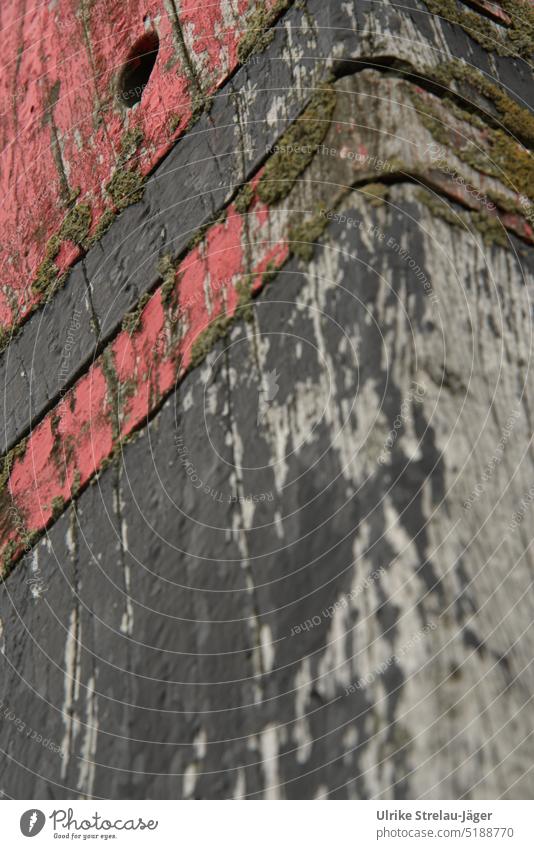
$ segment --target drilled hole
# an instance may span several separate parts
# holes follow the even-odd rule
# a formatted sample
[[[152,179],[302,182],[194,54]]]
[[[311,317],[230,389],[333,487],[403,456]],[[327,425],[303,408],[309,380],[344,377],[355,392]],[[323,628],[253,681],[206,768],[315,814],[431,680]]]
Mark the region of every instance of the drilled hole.
[[[130,108],[140,101],[153,69],[157,58],[159,47],[159,38],[155,32],[150,32],[141,37],[132,48],[121,72],[119,80],[119,96],[121,101],[126,107]]]

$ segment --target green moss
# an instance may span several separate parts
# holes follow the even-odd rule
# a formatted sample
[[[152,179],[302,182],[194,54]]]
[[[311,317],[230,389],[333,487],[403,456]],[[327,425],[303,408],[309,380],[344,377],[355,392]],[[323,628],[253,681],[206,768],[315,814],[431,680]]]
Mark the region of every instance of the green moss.
[[[37,294],[43,295],[55,290],[58,286],[60,280],[58,267],[51,259],[45,259],[39,266],[36,273],[36,278],[32,284],[32,291]]]
[[[421,189],[416,194],[417,199],[426,206],[434,217],[440,218],[451,225],[465,228],[464,222],[461,213],[455,211],[443,200],[436,197],[428,191]]]
[[[3,327],[0,327],[0,353],[3,352],[8,345],[11,337],[11,333]]]
[[[60,250],[61,244],[61,238],[57,235],[53,235],[48,241],[45,251],[45,259],[52,260],[56,258]]]
[[[116,217],[116,213],[114,211],[107,209],[103,213],[92,236],[86,242],[88,248],[98,242],[109,229],[113,223]]]
[[[80,186],[75,188],[69,188],[67,200],[67,206],[73,205],[79,196],[81,192]]]
[[[521,106],[506,94],[502,88],[489,81],[482,73],[463,62],[454,60],[434,68],[425,68],[425,76],[434,79],[448,87],[453,81],[457,83],[459,93],[463,95],[462,86],[466,85],[488,100],[495,106],[500,120],[505,129],[528,146],[534,146],[534,115],[527,109]]]
[[[419,118],[437,142],[444,147],[451,149],[458,158],[479,172],[495,178],[509,187],[513,191],[534,199],[534,159],[527,150],[514,140],[503,130],[486,127],[485,150],[479,150],[473,142],[464,147],[454,143],[454,136],[448,129],[438,108],[429,100],[412,90],[410,96],[419,113]]]
[[[179,113],[172,113],[169,119],[169,130],[173,135],[179,127],[182,121],[183,116]]]
[[[57,290],[61,284],[66,278],[66,274],[60,275],[59,269],[54,261],[60,250],[62,240],[68,240],[83,247],[87,247],[85,240],[91,224],[92,216],[90,205],[84,204],[79,204],[69,211],[62,224],[59,233],[49,238],[45,251],[45,257],[38,267],[35,279],[32,284],[32,291],[37,294],[50,294]]]
[[[15,459],[24,456],[27,445],[27,438],[24,438],[12,449],[3,457],[2,470],[0,473],[0,492],[4,489],[9,479]]]
[[[507,136],[502,130],[496,130],[491,134],[489,157],[499,167],[498,172],[499,179],[507,184],[514,191],[534,199],[534,159],[527,150],[521,147]]]
[[[492,216],[480,211],[474,211],[469,214],[472,224],[482,236],[484,243],[489,246],[496,245],[507,248],[511,245],[506,231],[499,218]]]
[[[262,285],[265,286],[272,282],[279,273],[280,269],[274,261],[270,261],[267,265],[265,270],[262,275]]]
[[[186,254],[196,248],[204,239],[208,231],[209,230],[216,225],[221,225],[225,223],[227,216],[227,209],[225,209],[219,214],[208,221],[197,230],[191,238],[186,247],[185,252]]]
[[[511,18],[511,25],[506,32],[505,39],[508,47],[511,52],[515,52],[523,58],[530,59],[534,53],[534,11],[531,5],[520,0],[500,0],[500,4]]]
[[[58,414],[52,414],[50,422],[51,424],[51,430],[54,435],[56,435],[58,431],[59,426],[61,422],[61,416]]]
[[[426,206],[434,217],[439,217],[450,225],[469,231],[476,229],[482,237],[485,244],[489,246],[496,245],[508,249],[510,245],[505,229],[497,216],[491,216],[484,212],[456,212],[446,203],[425,190],[421,190],[417,192],[417,199]]]
[[[238,295],[237,317],[242,318],[248,322],[252,322],[254,317],[254,311],[252,305],[252,293],[253,279],[252,275],[248,275],[236,284],[236,291]]]
[[[20,545],[20,542],[14,540],[9,542],[5,549],[2,559],[2,568],[1,581],[4,582],[11,572],[13,567],[12,561],[15,554]]]
[[[512,55],[516,54],[528,60],[534,52],[534,13],[531,7],[521,0],[501,0],[500,4],[511,18],[511,26],[504,28],[496,25],[482,15],[462,8],[455,0],[424,0],[428,8],[433,14],[441,16],[445,21],[460,26],[468,35],[485,49],[503,55]]]
[[[58,254],[61,246],[61,239],[58,235],[54,235],[48,241],[45,251],[45,257],[38,267],[36,273],[36,277],[32,284],[32,291],[37,294],[45,294],[56,289],[59,282],[59,269],[54,261]]]
[[[501,193],[490,190],[486,191],[487,196],[495,205],[505,212],[521,215],[524,215],[524,210],[519,203],[516,202],[513,198],[506,196]]]
[[[191,238],[186,247],[186,253],[190,252],[200,244],[203,240],[208,230],[212,225],[211,221],[200,227],[194,234]]]
[[[173,293],[176,283],[176,270],[172,256],[169,254],[165,254],[159,259],[157,267],[158,274],[163,282],[160,290],[161,294],[161,299],[163,306],[167,305],[171,302]]]
[[[71,488],[71,493],[72,497],[76,497],[79,494],[81,486],[81,473],[77,468],[74,474],[72,483]]]
[[[105,348],[102,354],[101,361],[101,366],[107,385],[107,393],[110,409],[110,418],[112,429],[112,439],[113,443],[118,443],[120,431],[119,389],[120,390],[118,377],[115,368],[113,351],[109,348]]]
[[[140,128],[131,128],[124,133],[121,139],[120,148],[120,152],[117,164],[122,165],[134,156],[142,142],[144,138],[144,134]]]
[[[447,147],[450,143],[450,135],[445,126],[438,110],[429,99],[424,97],[410,86],[409,91],[410,97],[418,113],[417,118],[430,133],[439,144]]]
[[[140,299],[136,308],[136,309],[126,314],[123,319],[122,324],[122,329],[127,332],[130,336],[134,334],[139,327],[141,319],[141,315],[146,305],[149,301],[151,297],[147,292]]]
[[[137,384],[134,378],[130,378],[123,381],[120,381],[118,385],[118,400],[120,411],[124,410],[127,400],[135,396],[137,389]]]
[[[55,521],[63,511],[65,506],[65,499],[61,496],[57,496],[52,499],[51,505],[52,509],[52,517]]]
[[[324,213],[318,213],[312,217],[290,226],[288,235],[290,251],[304,261],[308,263],[312,259],[316,242],[322,235],[329,221]]]
[[[82,203],[72,208],[69,212],[64,220],[59,233],[59,237],[63,240],[67,240],[81,246],[85,246],[85,241],[91,225],[92,219],[92,214],[91,207],[87,204]]]
[[[274,37],[274,32],[268,32],[269,27],[271,27],[281,13],[288,9],[291,4],[291,0],[278,0],[269,10],[261,3],[257,6],[247,20],[247,28],[245,33],[240,40],[238,45],[237,52],[238,62],[243,63],[254,53],[258,53],[265,49]]]
[[[33,547],[43,534],[39,531],[35,531],[29,532],[30,531],[25,531],[22,539],[22,543],[26,550],[28,550]]]
[[[455,0],[423,0],[433,14],[441,16],[446,22],[459,25],[476,41],[488,51],[496,51],[501,44],[499,31],[496,26],[484,17],[474,12],[460,8]]]
[[[268,159],[257,189],[258,195],[264,203],[271,204],[283,199],[288,195],[296,181],[313,159],[329,128],[336,103],[335,89],[326,87],[316,92],[309,105],[282,137],[275,147],[275,153]]]
[[[140,173],[134,170],[130,170],[119,168],[113,176],[106,186],[106,190],[111,197],[115,206],[119,211],[124,209],[128,206],[141,200],[144,190],[144,179]]]
[[[191,350],[191,358],[190,367],[194,368],[201,364],[216,342],[226,337],[229,329],[233,321],[233,317],[222,315],[214,320],[200,335],[193,344]]]
[[[234,204],[237,211],[241,214],[246,214],[254,197],[254,189],[250,184],[246,184],[241,190],[237,196]]]
[[[199,92],[192,98],[191,107],[192,111],[191,120],[191,125],[196,123],[204,112],[210,113],[213,103],[213,96],[207,95],[205,93]]]
[[[377,182],[378,183],[369,183],[362,187],[361,190],[365,196],[369,196],[371,207],[379,207],[384,205],[388,195],[389,189],[386,184]]]

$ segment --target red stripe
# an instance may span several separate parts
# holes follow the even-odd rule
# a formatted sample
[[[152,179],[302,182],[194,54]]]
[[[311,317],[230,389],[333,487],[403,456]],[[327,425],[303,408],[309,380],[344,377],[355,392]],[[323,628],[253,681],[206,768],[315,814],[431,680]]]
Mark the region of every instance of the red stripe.
[[[2,148],[0,230],[2,234],[0,260],[0,328],[16,325],[43,297],[30,288],[45,257],[48,240],[59,231],[68,209],[62,198],[65,189],[79,192],[76,202],[91,205],[93,234],[105,210],[113,210],[113,202],[105,189],[121,158],[121,142],[126,131],[140,130],[144,137],[135,157],[120,167],[130,169],[135,166],[143,176],[151,171],[190,122],[196,87],[190,80],[190,70],[178,57],[176,36],[163,0],[106,0],[104,16],[98,4],[83,4],[89,10],[85,23],[77,0],[60,0],[54,5],[35,0],[22,18],[18,0],[3,4],[3,56],[8,58],[0,77],[1,101],[6,104],[0,125]],[[195,0],[181,0],[181,23],[192,63],[206,95],[222,84],[237,65],[237,48],[255,7],[272,8],[277,0],[238,0],[239,15],[229,21],[227,0],[215,0],[203,5]],[[129,110],[120,107],[114,95],[115,80],[133,44],[152,26],[157,30],[160,40],[159,55],[140,104]],[[69,268],[82,252],[73,242],[65,242],[56,261],[61,272]],[[61,158],[67,182],[63,187],[57,159]],[[56,158],[53,148],[57,137]]]

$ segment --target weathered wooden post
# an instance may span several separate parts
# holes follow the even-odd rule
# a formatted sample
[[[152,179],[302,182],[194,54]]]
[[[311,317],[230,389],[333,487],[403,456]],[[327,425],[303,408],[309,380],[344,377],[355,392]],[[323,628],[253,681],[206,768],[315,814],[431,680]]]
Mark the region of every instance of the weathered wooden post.
[[[0,15],[4,41],[0,322],[2,329],[1,379],[3,388],[0,627],[0,790],[13,798],[529,798],[533,791],[532,693],[532,309],[534,219],[532,58],[534,26],[532,4],[520,0],[395,2],[216,2],[208,6],[146,0],[43,4],[6,1]]]

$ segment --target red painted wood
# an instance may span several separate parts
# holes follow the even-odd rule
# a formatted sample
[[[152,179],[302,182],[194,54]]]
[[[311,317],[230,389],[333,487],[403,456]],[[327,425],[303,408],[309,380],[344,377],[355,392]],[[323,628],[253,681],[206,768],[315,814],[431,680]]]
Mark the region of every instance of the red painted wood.
[[[189,52],[190,64],[181,59],[179,41],[168,13],[173,3],[160,0],[106,0],[104,15],[98,3],[61,0],[53,4],[29,0],[24,7],[19,0],[5,0],[0,11],[4,62],[0,79],[1,118],[0,219],[0,327],[8,328],[19,323],[42,297],[31,288],[51,236],[58,233],[67,211],[67,194],[78,192],[77,202],[91,205],[93,233],[105,209],[114,209],[105,187],[121,161],[121,141],[127,131],[140,130],[144,137],[135,156],[122,166],[148,175],[191,120],[194,98],[198,96],[198,81],[207,95],[221,85],[237,65],[237,49],[251,14],[257,6],[272,7],[276,0],[238,0],[237,4],[222,0],[200,5],[196,0],[180,0],[180,25]],[[115,95],[118,76],[135,42],[151,29],[158,33],[160,46],[156,63],[140,103],[128,110]],[[67,241],[56,260],[60,270],[66,270],[80,255],[80,248]]]
[[[212,225],[203,239],[183,260],[177,270],[174,289],[163,305],[161,285],[142,310],[135,332],[121,331],[90,369],[32,432],[23,455],[15,459],[8,484],[13,506],[20,520],[0,540],[0,558],[15,543],[14,558],[24,550],[22,524],[27,534],[43,530],[52,519],[55,499],[70,500],[74,486],[83,486],[98,470],[123,438],[141,426],[189,367],[193,344],[216,318],[235,314],[240,299],[236,287],[246,276],[246,233],[243,216],[231,205],[223,222]],[[289,256],[287,241],[278,237],[280,222],[270,220],[269,209],[255,197],[248,213],[248,231],[253,244],[252,291],[257,292],[263,285],[265,268],[280,268]],[[109,375],[109,362],[121,386],[120,393]],[[120,397],[120,421],[118,427],[113,411]],[[209,281],[209,298],[203,294],[205,279]]]

